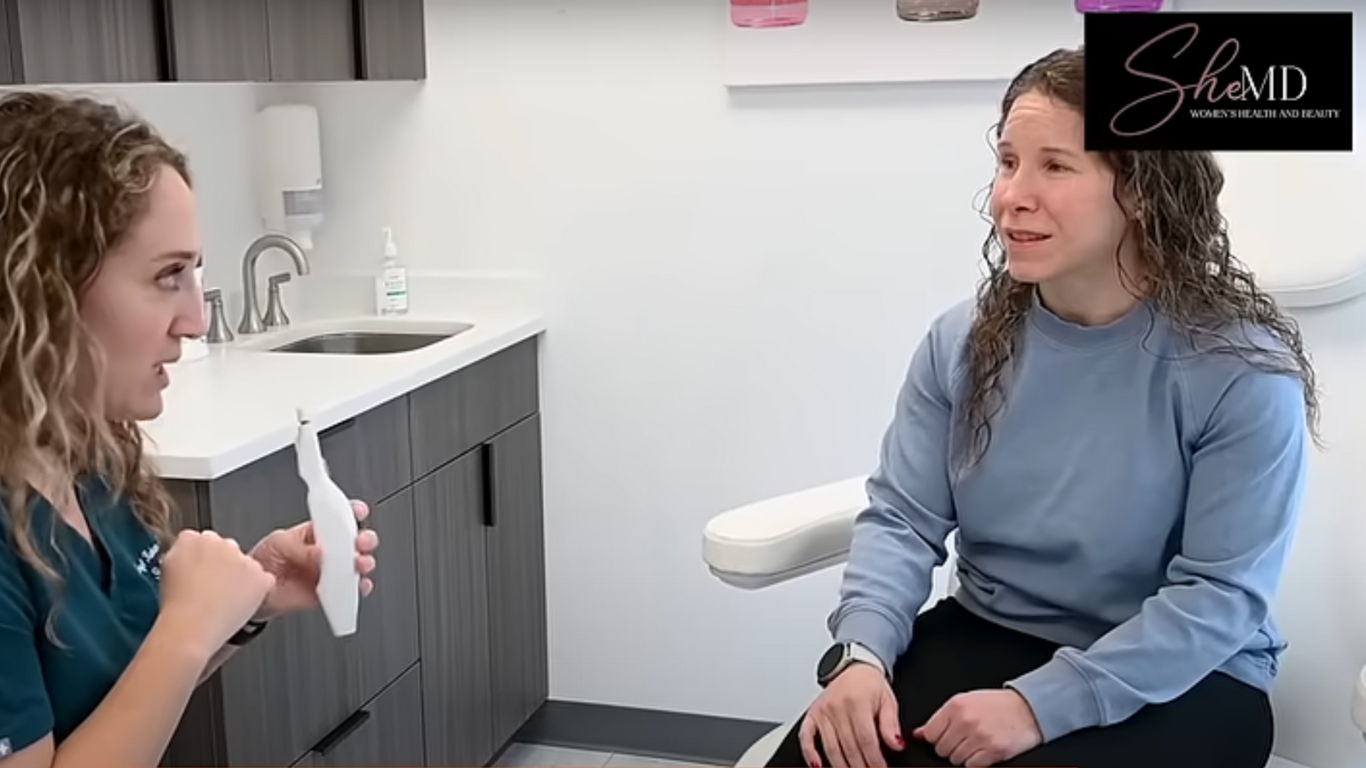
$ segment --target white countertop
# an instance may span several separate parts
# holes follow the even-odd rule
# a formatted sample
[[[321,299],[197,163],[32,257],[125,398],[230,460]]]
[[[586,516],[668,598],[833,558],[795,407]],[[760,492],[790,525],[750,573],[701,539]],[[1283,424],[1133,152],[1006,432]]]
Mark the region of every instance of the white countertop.
[[[281,331],[239,338],[228,344],[210,346],[208,355],[172,365],[161,417],[143,425],[148,439],[147,451],[163,477],[170,479],[214,479],[292,444],[297,431],[297,409],[302,409],[321,429],[346,420],[544,331],[544,316],[533,308],[482,303],[478,306],[453,304],[450,310],[416,312],[396,318],[340,314],[295,323]],[[286,354],[271,352],[264,348],[330,330],[378,330],[391,327],[414,329],[465,322],[474,326],[450,338],[410,352],[375,355]]]

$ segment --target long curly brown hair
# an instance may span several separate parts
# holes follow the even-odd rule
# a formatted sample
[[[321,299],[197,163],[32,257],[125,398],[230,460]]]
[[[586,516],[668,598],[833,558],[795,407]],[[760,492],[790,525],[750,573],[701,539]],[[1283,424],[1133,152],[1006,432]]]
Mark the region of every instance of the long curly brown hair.
[[[43,91],[16,91],[0,96],[0,317],[0,483],[13,546],[20,556],[46,577],[58,581],[59,573],[36,546],[30,508],[36,478],[71,480],[95,475],[131,502],[140,520],[167,547],[172,540],[172,503],[144,455],[143,435],[136,423],[107,417],[100,386],[104,360],[80,314],[81,298],[107,257],[145,210],[148,190],[161,169],[169,167],[190,183],[186,157],[161,138],[152,126],[114,105],[83,97]]]
[[[1294,375],[1302,381],[1309,430],[1318,445],[1319,405],[1314,371],[1296,322],[1281,312],[1271,298],[1258,287],[1251,272],[1231,253],[1226,221],[1217,204],[1225,179],[1213,153],[1202,151],[1110,151],[1099,154],[1115,175],[1114,198],[1134,223],[1138,258],[1146,269],[1139,291],[1179,331],[1214,341],[1209,350],[1235,353],[1263,368]],[[991,440],[991,421],[1003,405],[1002,380],[1015,351],[1035,285],[1014,280],[1009,273],[1002,243],[993,225],[981,247],[988,274],[979,284],[975,319],[968,340],[963,449],[969,466],[981,460]],[[994,131],[998,140],[1015,100],[1034,91],[1084,112],[1084,52],[1081,48],[1056,50],[1024,68],[1006,89]],[[1283,349],[1264,349],[1233,338],[1226,330],[1247,323],[1269,332]]]

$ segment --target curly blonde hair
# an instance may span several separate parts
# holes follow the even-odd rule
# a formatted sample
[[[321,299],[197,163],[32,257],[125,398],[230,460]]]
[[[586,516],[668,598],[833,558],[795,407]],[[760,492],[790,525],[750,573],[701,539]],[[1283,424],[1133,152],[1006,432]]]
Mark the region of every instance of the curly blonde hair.
[[[140,521],[167,547],[174,536],[171,500],[145,457],[142,433],[135,422],[111,419],[106,414],[99,383],[103,376],[103,355],[80,317],[81,298],[108,256],[146,209],[147,193],[162,168],[171,168],[190,184],[187,158],[161,138],[152,126],[121,108],[86,97],[43,91],[17,91],[0,96],[0,346],[0,481],[13,547],[22,558],[49,579],[58,580],[58,571],[40,555],[33,533],[30,507],[36,478],[97,477],[131,502]]]
[[[1226,220],[1217,204],[1225,179],[1213,153],[1203,151],[1112,151],[1100,153],[1103,162],[1115,173],[1114,198],[1133,221],[1139,260],[1147,267],[1142,289],[1151,303],[1181,332],[1215,342],[1204,346],[1212,351],[1237,355],[1264,369],[1294,375],[1302,382],[1308,427],[1318,445],[1319,406],[1315,372],[1294,319],[1282,313],[1231,251]],[[1001,380],[1014,354],[1035,286],[1012,279],[998,234],[993,225],[981,249],[987,272],[977,291],[977,315],[968,340],[966,401],[964,415],[966,465],[976,464],[986,452],[991,436],[991,421],[1003,404]],[[1000,121],[993,127],[997,139],[1016,99],[1036,91],[1079,112],[1084,112],[1084,53],[1082,49],[1056,50],[1024,68],[1008,87],[1000,106]],[[1224,331],[1240,324],[1259,326],[1273,337],[1279,349],[1254,348]]]

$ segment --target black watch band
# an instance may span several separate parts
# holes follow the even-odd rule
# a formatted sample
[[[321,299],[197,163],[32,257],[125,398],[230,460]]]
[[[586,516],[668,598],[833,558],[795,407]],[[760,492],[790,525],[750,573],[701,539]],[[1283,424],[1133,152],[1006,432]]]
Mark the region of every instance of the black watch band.
[[[243,627],[234,634],[227,642],[230,646],[244,646],[250,642],[263,632],[269,622],[266,621],[251,620]]]

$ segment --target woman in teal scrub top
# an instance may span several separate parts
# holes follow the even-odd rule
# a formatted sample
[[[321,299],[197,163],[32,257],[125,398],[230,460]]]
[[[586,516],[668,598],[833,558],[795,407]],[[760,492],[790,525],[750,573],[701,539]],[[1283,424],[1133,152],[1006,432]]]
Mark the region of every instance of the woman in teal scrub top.
[[[316,607],[317,553],[307,524],[274,533],[244,553],[237,542],[206,532],[176,530],[168,498],[145,460],[137,422],[159,416],[168,365],[178,357],[182,339],[204,334],[203,297],[196,273],[202,247],[186,159],[145,123],[105,104],[51,93],[11,91],[0,98],[0,767],[13,768],[157,766],[195,687],[271,617]],[[363,529],[356,553],[364,593],[369,593],[377,536]],[[363,519],[368,509],[356,502],[357,517]]]

